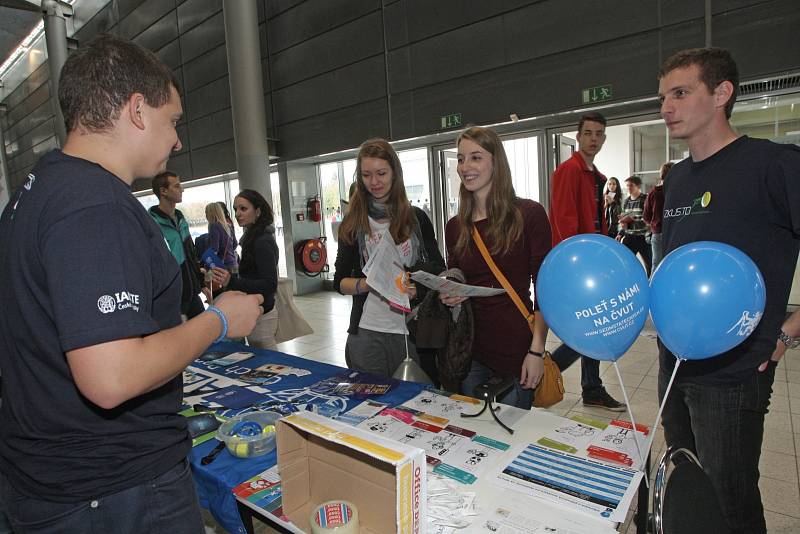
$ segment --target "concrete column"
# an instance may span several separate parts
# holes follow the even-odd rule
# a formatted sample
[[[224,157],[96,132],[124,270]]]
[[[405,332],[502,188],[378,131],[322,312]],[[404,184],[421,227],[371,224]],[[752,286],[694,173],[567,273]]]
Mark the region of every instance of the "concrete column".
[[[54,125],[59,145],[63,146],[66,139],[66,129],[58,98],[58,89],[61,70],[67,58],[67,47],[66,18],[72,16],[73,12],[71,5],[55,0],[42,0],[41,8],[44,16],[44,25],[51,84],[51,99],[54,115]]]
[[[3,123],[4,122],[0,121],[0,203],[0,211],[4,208],[8,201],[11,193],[10,186],[10,177],[5,146]],[[0,104],[0,113],[5,113],[5,104]]]
[[[257,190],[272,203],[270,179],[267,135],[258,22],[258,14],[256,0],[223,1],[226,48],[227,53],[236,158],[240,189],[247,188]]]

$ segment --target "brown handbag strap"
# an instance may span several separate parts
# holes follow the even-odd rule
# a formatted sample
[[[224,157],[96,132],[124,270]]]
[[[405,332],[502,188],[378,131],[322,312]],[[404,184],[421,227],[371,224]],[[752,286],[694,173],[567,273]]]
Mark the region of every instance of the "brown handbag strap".
[[[527,322],[532,333],[534,330],[535,317],[533,313],[529,313],[519,296],[507,279],[499,269],[492,258],[483,241],[476,227],[473,225],[472,234],[473,238],[480,252],[493,274],[503,287],[507,293]]]

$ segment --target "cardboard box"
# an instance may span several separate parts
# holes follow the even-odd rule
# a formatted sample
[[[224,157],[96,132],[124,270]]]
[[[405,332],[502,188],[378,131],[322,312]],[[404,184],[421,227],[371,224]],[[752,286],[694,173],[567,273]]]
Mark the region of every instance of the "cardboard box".
[[[302,412],[280,419],[276,427],[278,466],[283,492],[283,511],[297,527],[310,532],[309,518],[321,503],[331,500],[345,500],[354,504],[358,510],[361,534],[424,534],[427,528],[426,515],[426,460],[424,450],[395,441],[383,438],[310,412]]]

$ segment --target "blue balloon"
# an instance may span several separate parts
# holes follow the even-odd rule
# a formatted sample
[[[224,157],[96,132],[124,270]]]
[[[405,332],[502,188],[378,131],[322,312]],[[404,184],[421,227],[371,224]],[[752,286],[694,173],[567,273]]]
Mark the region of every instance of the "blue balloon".
[[[616,361],[627,351],[636,339],[646,320],[649,301],[649,285],[644,267],[625,246],[606,236],[594,234],[582,234],[563,241],[547,255],[540,269],[535,288],[540,309],[548,325],[567,345],[582,354],[598,360]]]
[[[651,286],[651,316],[662,343],[679,358],[694,360],[706,359],[724,353],[744,341],[753,331],[762,317],[766,298],[765,284],[762,275],[752,260],[737,248],[720,242],[700,241],[681,246],[665,257],[652,277]]]

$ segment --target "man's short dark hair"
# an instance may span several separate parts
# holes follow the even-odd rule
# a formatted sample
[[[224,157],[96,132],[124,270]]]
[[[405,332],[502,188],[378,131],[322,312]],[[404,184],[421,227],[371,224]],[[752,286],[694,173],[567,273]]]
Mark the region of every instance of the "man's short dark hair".
[[[638,176],[637,175],[633,175],[626,179],[625,182],[630,182],[638,186],[639,187],[641,187],[642,183],[642,179]]]
[[[68,132],[80,127],[94,133],[108,131],[119,117],[122,108],[133,93],[141,93],[150,107],[159,108],[169,101],[172,87],[179,91],[179,86],[174,73],[151,52],[135,44],[105,33],[91,40],[70,55],[61,71],[58,96]]]
[[[152,180],[152,188],[153,192],[160,201],[161,197],[160,189],[169,187],[169,177],[177,177],[177,173],[167,170],[156,175]]]
[[[580,119],[578,127],[578,133],[580,134],[583,126],[586,121],[596,122],[602,124],[605,129],[607,124],[607,120],[601,113],[597,112],[591,112],[583,115]]]
[[[715,47],[697,48],[680,51],[666,59],[662,64],[659,71],[659,80],[675,69],[686,68],[696,64],[700,72],[700,79],[706,86],[710,93],[714,91],[719,84],[725,81],[730,81],[733,86],[733,92],[725,107],[726,118],[730,119],[739,89],[739,75],[737,66],[731,54],[727,49]]]

